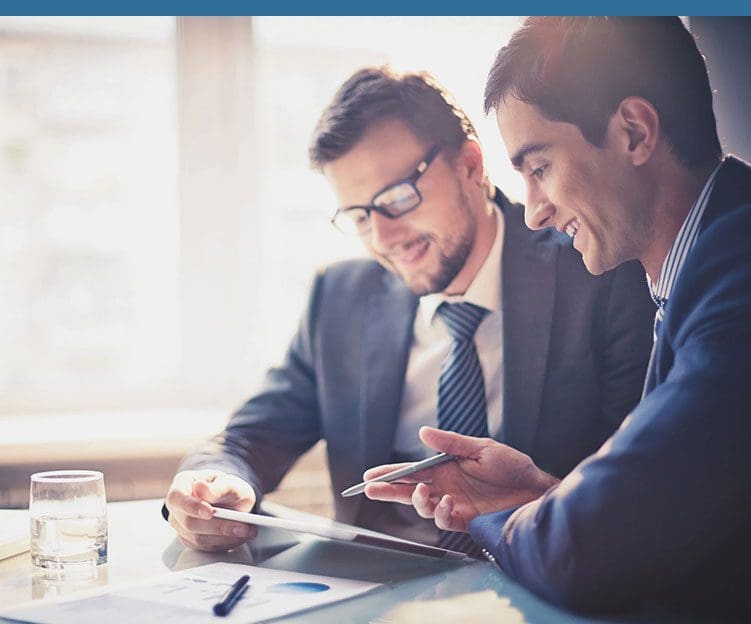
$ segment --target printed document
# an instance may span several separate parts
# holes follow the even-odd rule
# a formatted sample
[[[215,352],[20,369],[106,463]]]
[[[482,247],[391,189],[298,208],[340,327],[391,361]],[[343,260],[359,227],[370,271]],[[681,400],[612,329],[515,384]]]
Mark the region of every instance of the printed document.
[[[154,578],[149,582],[144,582],[80,598],[25,605],[1,614],[6,617],[42,624],[128,624],[137,623],[182,624],[203,624],[209,622],[218,622],[250,624],[317,607],[356,596],[377,588],[381,584],[227,563],[215,563]],[[236,580],[244,574],[250,574],[249,587],[226,617],[218,617],[213,614],[212,607]]]

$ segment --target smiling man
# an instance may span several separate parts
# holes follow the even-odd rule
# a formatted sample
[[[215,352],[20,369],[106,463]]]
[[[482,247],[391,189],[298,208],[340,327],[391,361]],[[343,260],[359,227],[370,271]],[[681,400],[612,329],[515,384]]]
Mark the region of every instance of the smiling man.
[[[567,236],[548,231],[530,232],[523,224],[523,210],[488,183],[480,147],[469,119],[426,74],[399,74],[377,67],[358,71],[343,85],[321,117],[312,141],[311,160],[332,185],[340,206],[332,219],[336,228],[359,237],[372,258],[343,262],[326,268],[314,280],[308,308],[283,364],[269,372],[261,389],[232,418],[223,433],[185,459],[166,498],[169,519],[185,545],[206,550],[230,549],[255,534],[247,525],[211,519],[211,504],[247,511],[276,486],[296,459],[320,439],[326,439],[337,519],[418,541],[461,550],[474,546],[466,535],[442,532],[407,507],[338,496],[338,492],[360,480],[363,469],[378,462],[422,460],[428,452],[417,437],[420,426],[430,424],[472,435],[491,436],[523,451],[548,472],[562,477],[586,455],[596,450],[638,400],[650,348],[653,307],[637,263],[595,278],[587,274]]]
[[[524,175],[527,188],[526,224],[532,229],[554,227],[572,237],[574,248],[581,253],[587,269],[593,274],[598,275],[613,268],[626,259],[642,259],[642,248],[649,246],[651,238],[660,231],[655,222],[657,217],[650,208],[649,194],[654,192],[659,173],[654,171],[648,180],[637,170],[620,168],[617,150],[609,150],[588,142],[575,125],[548,120],[537,107],[512,97],[499,108],[497,122],[508,148],[513,166]],[[688,197],[697,191],[697,182],[680,185]],[[638,114],[637,110],[624,110],[625,115]],[[530,136],[525,130],[534,127],[535,133]],[[710,171],[717,165],[714,161],[710,166]],[[632,106],[639,106],[640,102],[632,102]]]
[[[654,350],[642,400],[604,446],[560,481],[539,469],[529,457],[506,445],[427,428],[420,435],[429,447],[461,458],[415,476],[431,485],[368,485],[368,497],[414,504],[420,514],[446,530],[469,531],[507,573],[549,600],[579,610],[618,610],[654,600],[691,611],[709,610],[716,622],[735,614],[748,621],[748,563],[751,558],[751,422],[749,418],[751,351],[751,167],[734,157],[722,158],[705,64],[690,33],[677,18],[541,18],[529,18],[497,55],[486,86],[486,110],[495,110],[500,132],[513,165],[522,173],[527,187],[526,222],[531,229],[554,228],[568,233],[590,272],[600,274],[635,258],[643,264],[657,309]],[[369,479],[387,470],[381,466],[365,473]]]

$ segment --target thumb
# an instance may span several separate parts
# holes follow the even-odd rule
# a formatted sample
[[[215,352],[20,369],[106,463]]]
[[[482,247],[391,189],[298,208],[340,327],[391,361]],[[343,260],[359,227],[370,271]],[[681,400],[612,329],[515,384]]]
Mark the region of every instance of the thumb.
[[[419,432],[419,436],[423,443],[434,450],[445,452],[450,455],[461,457],[475,457],[482,447],[486,445],[486,440],[472,436],[468,436],[427,426],[423,426]]]

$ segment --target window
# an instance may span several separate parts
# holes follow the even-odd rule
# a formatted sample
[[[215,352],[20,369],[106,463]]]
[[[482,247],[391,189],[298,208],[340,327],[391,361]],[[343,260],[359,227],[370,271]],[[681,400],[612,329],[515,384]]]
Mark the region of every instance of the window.
[[[493,56],[519,21],[515,18],[260,17],[28,18],[1,17],[0,22],[0,360],[0,423],[7,456],[14,441],[22,454],[40,439],[82,441],[90,417],[99,431],[92,448],[106,448],[103,436],[125,441],[143,454],[142,438],[171,440],[171,451],[220,427],[230,411],[251,394],[268,366],[278,362],[300,316],[315,268],[333,260],[363,254],[359,242],[342,236],[327,222],[337,205],[323,177],[308,168],[307,148],[316,120],[340,84],[360,66],[389,63],[400,69],[428,69],[454,94],[478,128],[491,178],[511,195],[521,196],[521,182],[509,167],[492,118],[486,120],[481,110],[483,84]],[[58,430],[52,423],[65,412],[70,418]],[[176,431],[186,436],[176,446]]]
[[[176,93],[173,20],[160,18],[0,18],[0,290],[0,414],[129,405],[135,395],[144,403],[179,373],[177,268],[178,244]]]

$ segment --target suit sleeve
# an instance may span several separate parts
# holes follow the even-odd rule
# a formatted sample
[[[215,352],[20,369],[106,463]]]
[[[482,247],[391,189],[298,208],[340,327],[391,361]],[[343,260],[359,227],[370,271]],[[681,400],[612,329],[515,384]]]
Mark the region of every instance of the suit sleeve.
[[[603,422],[608,424],[609,432],[614,431],[626,416],[638,403],[641,395],[653,340],[653,325],[656,309],[648,291],[644,270],[638,262],[628,262],[615,269],[608,290],[600,339],[601,343],[599,375],[600,403]]]
[[[748,417],[751,388],[747,375],[751,367],[751,247],[746,239],[751,227],[751,208],[746,206],[745,219],[720,219],[700,238],[685,265],[668,307],[663,327],[674,354],[671,368],[660,384],[645,397],[603,447],[539,499],[517,509],[476,517],[469,527],[474,539],[493,554],[503,569],[533,591],[559,605],[578,610],[602,610],[628,606],[697,573],[720,552],[727,552],[728,537],[743,535],[751,521],[748,476],[751,472],[751,421]],[[722,567],[709,566],[710,574],[722,573]]]
[[[241,477],[252,485],[260,502],[261,495],[274,489],[297,458],[321,438],[320,416],[314,360],[314,328],[325,274],[319,274],[314,281],[309,302],[298,329],[289,346],[281,365],[268,371],[258,392],[243,405],[231,418],[224,431],[193,451],[182,460],[179,470],[209,468],[221,470]]]

